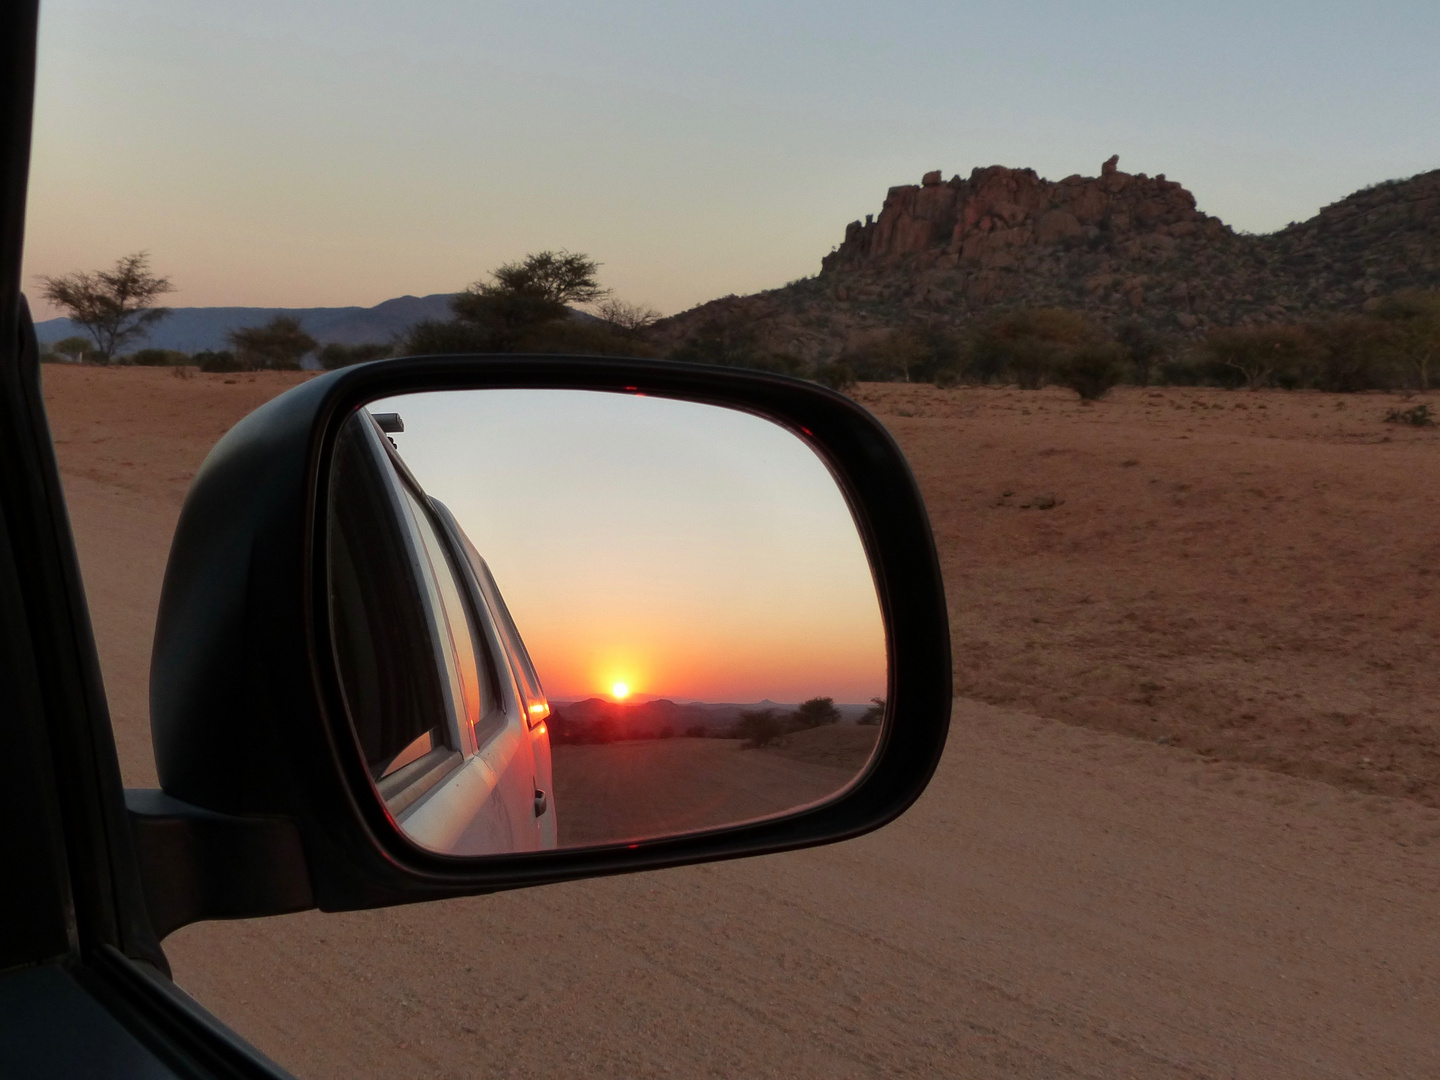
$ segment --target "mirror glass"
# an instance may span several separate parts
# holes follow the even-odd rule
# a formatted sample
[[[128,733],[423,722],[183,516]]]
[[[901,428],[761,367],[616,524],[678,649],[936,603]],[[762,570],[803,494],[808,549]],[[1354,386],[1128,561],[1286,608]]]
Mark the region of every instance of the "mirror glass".
[[[874,582],[853,517],[827,466],[799,436],[767,419],[716,406],[634,394],[562,390],[487,390],[414,394],[374,402],[347,421],[336,448],[329,492],[329,577],[335,658],[351,719],[380,797],[405,835],[426,848],[462,856],[625,842],[700,831],[778,815],[835,796],[863,772],[884,725],[888,654]]]

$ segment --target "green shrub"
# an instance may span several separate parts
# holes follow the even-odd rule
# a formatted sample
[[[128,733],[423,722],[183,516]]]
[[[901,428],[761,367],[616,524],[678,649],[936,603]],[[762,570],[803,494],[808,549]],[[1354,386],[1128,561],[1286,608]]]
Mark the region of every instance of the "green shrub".
[[[745,740],[745,745],[750,748],[761,748],[772,744],[782,736],[782,724],[774,708],[741,711],[734,735]]]
[[[1123,363],[1121,349],[1112,345],[1094,345],[1077,350],[1057,363],[1053,372],[1054,382],[1077,391],[1082,401],[1094,401],[1102,398],[1123,379]]]
[[[734,367],[749,367],[754,356],[759,352],[758,335],[753,320],[739,313],[721,306],[707,314],[671,353],[673,359],[686,362]]]
[[[191,360],[199,367],[200,371],[210,373],[232,373],[242,370],[241,366],[234,354],[227,350],[216,351],[210,350],[205,350],[194,355]]]
[[[858,381],[954,383],[954,374],[962,365],[961,343],[953,331],[939,323],[916,321],[872,336],[869,340],[846,349],[839,359]]]
[[[318,348],[318,343],[303,328],[299,319],[293,316],[277,315],[263,325],[235,329],[227,333],[226,338],[234,348],[237,361],[244,370],[300,370],[304,356]]]
[[[1147,328],[1144,324],[1132,319],[1122,323],[1117,332],[1116,338],[1132,368],[1134,381],[1139,386],[1148,386],[1157,368],[1166,361],[1171,346],[1166,338]]]
[[[46,359],[48,354],[56,354],[51,358],[72,362],[84,362],[88,360],[100,360],[99,355],[92,340],[84,336],[76,335],[61,339],[49,345],[42,356],[42,360]]]
[[[803,730],[837,723],[841,716],[834,704],[833,697],[816,697],[802,702],[791,715],[790,722],[794,729]]]
[[[1430,389],[1435,366],[1440,365],[1440,291],[1406,289],[1384,298],[1375,306],[1373,315],[1389,329],[1392,355],[1420,390]]]
[[[1255,389],[1276,382],[1278,376],[1295,381],[1315,356],[1315,341],[1305,326],[1275,323],[1266,325],[1226,327],[1212,330],[1199,346],[1202,357],[1211,363],[1230,368],[1239,374],[1248,388]]]
[[[1395,360],[1395,328],[1381,319],[1342,314],[1313,324],[1309,328],[1314,347],[1313,371],[1307,383],[1319,390],[1331,392],[1356,392],[1395,386],[1403,379]]]
[[[843,357],[839,357],[820,365],[814,370],[814,379],[821,384],[837,391],[843,391],[853,388],[858,381],[857,375],[852,365]]]
[[[320,348],[317,358],[324,369],[331,370],[387,357],[393,354],[391,345],[375,343],[351,345],[336,343],[329,343]]]
[[[1040,389],[1054,378],[1059,367],[1081,351],[1110,344],[1102,328],[1081,312],[1062,308],[1021,308],[996,313],[981,323],[973,335],[966,353],[965,373],[983,383],[1006,376],[1022,389]]]
[[[802,377],[812,372],[812,365],[804,359],[793,354],[782,352],[760,352],[752,357],[746,367],[751,370],[780,374],[795,377]]]
[[[441,322],[434,320],[426,320],[412,326],[399,345],[399,355],[406,356],[458,354],[467,353],[484,353],[496,351],[494,337],[487,328],[460,321]]]
[[[514,346],[514,351],[526,353],[571,354],[589,356],[623,356],[644,357],[653,356],[654,352],[647,342],[635,335],[620,330],[608,323],[597,319],[566,318],[535,325],[520,334]]]
[[[1388,410],[1384,418],[1385,422],[1404,424],[1420,427],[1427,426],[1433,426],[1437,423],[1428,404],[1422,403],[1407,409],[1395,408]]]
[[[1205,375],[1201,365],[1189,356],[1170,359],[1162,362],[1158,367],[1156,374],[1157,384],[1168,386],[1197,386],[1205,384]]]

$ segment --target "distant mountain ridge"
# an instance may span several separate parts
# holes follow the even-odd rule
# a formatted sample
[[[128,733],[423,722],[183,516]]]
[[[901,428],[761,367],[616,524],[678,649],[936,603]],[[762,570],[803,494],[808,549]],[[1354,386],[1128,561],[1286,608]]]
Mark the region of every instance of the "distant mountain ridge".
[[[771,291],[714,300],[657,323],[652,337],[662,352],[675,352],[695,342],[742,334],[762,350],[820,364],[890,328],[913,321],[960,327],[990,311],[1008,307],[1062,307],[1081,310],[1111,328],[1129,319],[1166,334],[1197,335],[1210,328],[1358,311],[1378,297],[1406,288],[1440,289],[1440,170],[1370,186],[1324,208],[1315,217],[1266,236],[1237,233],[1219,219],[1197,209],[1195,197],[1177,181],[1121,172],[1113,156],[1096,177],[1074,176],[1050,182],[1029,169],[990,166],[947,180],[936,170],[919,183],[890,187],[879,214],[848,225],[842,243],[822,260],[819,274]]]
[[[322,344],[337,343],[344,344],[387,343],[423,320],[449,320],[452,316],[449,305],[452,294],[433,294],[422,297],[407,295],[387,300],[372,307],[301,308],[257,307],[175,307],[172,314],[157,324],[146,339],[131,346],[170,349],[191,353],[228,348],[226,334],[233,330],[260,325],[281,314],[298,318],[303,328]],[[85,332],[69,318],[56,318],[37,323],[36,330],[40,343],[50,343]]]

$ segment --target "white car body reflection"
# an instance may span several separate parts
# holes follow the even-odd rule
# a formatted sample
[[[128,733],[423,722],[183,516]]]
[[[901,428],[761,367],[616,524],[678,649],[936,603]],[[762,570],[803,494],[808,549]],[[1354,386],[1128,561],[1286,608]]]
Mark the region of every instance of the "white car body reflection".
[[[557,835],[547,720],[549,707],[525,647],[487,565],[444,505],[426,495],[383,430],[400,426],[398,416],[374,417],[362,409],[349,426],[346,463],[331,502],[340,570],[332,575],[332,609],[342,681],[376,787],[401,830],[420,847],[448,854],[474,856],[555,848]],[[424,637],[424,648],[396,636]],[[343,500],[364,504],[368,517]]]

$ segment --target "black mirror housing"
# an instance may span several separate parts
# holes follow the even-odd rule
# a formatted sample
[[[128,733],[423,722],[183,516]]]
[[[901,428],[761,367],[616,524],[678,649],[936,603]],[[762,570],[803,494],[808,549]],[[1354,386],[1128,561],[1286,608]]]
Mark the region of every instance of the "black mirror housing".
[[[952,701],[948,618],[936,551],[918,489],[898,446],[876,419],[843,395],[782,376],[667,362],[550,356],[454,356],[380,361],[325,374],[287,392],[249,415],[219,442],[195,477],[175,535],[162,593],[151,672],[152,734],[164,800],[133,794],[131,815],[159,933],[202,918],[270,914],[315,905],[325,910],[359,909],[793,849],[856,836],[893,820],[917,798],[935,769],[946,738]],[[697,834],[601,847],[466,859],[425,851],[403,838],[377,798],[346,716],[333,658],[324,574],[326,481],[339,428],[358,408],[376,399],[420,391],[487,388],[580,389],[671,397],[743,410],[772,420],[802,437],[826,462],[850,502],[873,570],[890,650],[887,724],[868,771],[836,799],[789,815]],[[212,846],[238,835],[234,859],[207,857],[199,870],[179,837],[188,811]],[[247,904],[226,906],[225,874],[251,878]],[[177,882],[196,900],[154,911]]]

